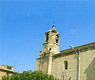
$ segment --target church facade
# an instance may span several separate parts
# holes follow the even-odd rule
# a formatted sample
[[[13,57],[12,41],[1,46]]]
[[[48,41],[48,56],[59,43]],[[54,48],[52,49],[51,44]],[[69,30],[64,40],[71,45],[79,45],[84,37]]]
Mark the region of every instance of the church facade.
[[[44,73],[52,75],[57,78],[63,80],[95,80],[95,42],[88,44],[76,47],[73,48],[72,45],[70,49],[64,50],[63,50],[59,52],[60,40],[60,35],[55,28],[55,26],[52,26],[52,30],[49,31],[45,33],[45,39],[43,44],[43,48],[40,52],[38,59],[37,57],[36,66],[36,70],[38,71],[42,71]]]

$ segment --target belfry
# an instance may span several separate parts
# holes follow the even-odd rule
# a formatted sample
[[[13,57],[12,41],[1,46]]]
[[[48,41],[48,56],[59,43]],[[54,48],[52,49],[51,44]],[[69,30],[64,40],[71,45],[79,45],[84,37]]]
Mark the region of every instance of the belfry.
[[[49,54],[53,54],[51,55],[59,53],[59,45],[60,35],[56,30],[54,24],[52,27],[52,30],[49,30],[49,31],[45,33],[45,39],[43,45],[43,49],[44,50],[40,51],[40,56],[47,55],[48,52],[52,52]]]

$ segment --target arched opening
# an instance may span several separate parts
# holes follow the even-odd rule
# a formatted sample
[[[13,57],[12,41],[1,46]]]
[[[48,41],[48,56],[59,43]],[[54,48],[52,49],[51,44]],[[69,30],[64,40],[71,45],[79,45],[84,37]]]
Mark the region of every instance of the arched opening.
[[[65,69],[68,69],[68,61],[64,61],[64,65]]]
[[[59,40],[59,36],[57,35],[56,35],[56,42],[57,44]]]

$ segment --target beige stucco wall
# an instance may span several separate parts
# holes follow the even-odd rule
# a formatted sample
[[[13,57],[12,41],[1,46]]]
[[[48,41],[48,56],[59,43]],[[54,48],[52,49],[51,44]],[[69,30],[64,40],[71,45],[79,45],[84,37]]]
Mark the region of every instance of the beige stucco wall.
[[[53,59],[52,71],[52,75],[53,75],[57,78],[62,79],[63,74],[64,75],[64,79],[69,80],[70,76],[71,78],[71,80],[77,80],[77,61],[75,55],[76,54],[72,54],[72,55],[65,56],[61,57],[63,56]],[[95,80],[95,49],[91,50],[91,49],[86,50],[88,51],[80,52],[80,80]],[[66,71],[64,68],[64,61],[68,61],[68,68]]]
[[[3,75],[4,76],[8,76],[6,75],[11,76],[13,73],[5,71],[2,71],[1,69],[0,74],[0,80],[2,80]]]
[[[6,74],[8,73],[4,71],[0,71],[0,80],[2,80],[2,77],[5,76],[9,75],[10,76],[13,74],[8,72],[10,74]]]
[[[76,80],[76,60],[75,55],[69,55],[71,56],[66,56],[57,58],[53,60],[52,71],[52,75],[57,78],[59,79],[63,79],[63,74],[64,76],[64,80],[67,79],[68,80],[71,76],[72,79],[70,80]],[[68,68],[66,71],[64,65],[64,61],[68,61]]]
[[[37,59],[36,64],[36,71],[42,71],[43,73],[47,73],[48,71],[48,60],[49,62],[48,57],[44,57],[44,58]]]
[[[81,53],[80,56],[80,79],[83,80],[95,80],[95,49],[93,50],[89,50]]]
[[[8,74],[7,73],[2,71],[0,71],[0,80],[2,80],[3,75],[4,76]]]

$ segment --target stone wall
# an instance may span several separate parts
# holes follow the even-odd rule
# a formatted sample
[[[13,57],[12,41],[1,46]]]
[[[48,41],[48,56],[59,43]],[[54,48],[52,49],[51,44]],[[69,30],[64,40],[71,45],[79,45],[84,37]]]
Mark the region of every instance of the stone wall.
[[[2,65],[1,67],[0,65],[0,80],[2,80],[2,77],[5,76],[9,75],[10,76],[14,73],[13,70],[13,66],[6,65]]]
[[[48,60],[49,62],[48,57],[45,57],[37,59],[36,64],[36,70],[38,71],[42,71],[43,73],[47,73],[48,71]]]
[[[80,76],[81,80],[95,80],[95,49],[93,50],[89,50],[81,53],[80,56]]]
[[[4,76],[8,74],[7,73],[2,71],[0,71],[0,80],[2,80],[3,75]]]
[[[52,71],[52,75],[57,78],[59,79],[66,80],[64,79],[69,80],[71,77],[71,80],[76,80],[76,75],[77,77],[76,72],[77,74],[76,70],[77,68],[76,67],[77,63],[76,65],[76,60],[75,55],[71,55],[69,56],[65,56],[59,57],[55,59],[53,59]],[[67,61],[68,63],[68,67],[66,70],[65,67],[64,62]]]
[[[52,75],[56,76],[55,77],[63,80],[63,78],[67,80],[77,80],[77,60],[75,54],[71,54],[73,55],[61,56],[54,59],[53,60],[52,71]],[[95,49],[88,48],[88,49],[81,52],[80,53],[80,80],[95,80]],[[68,69],[65,69],[64,62],[65,61],[69,62],[68,63]]]
[[[9,72],[6,71],[1,71],[0,69],[0,80],[2,80],[2,77],[5,76],[9,75],[10,76],[14,73],[12,72],[7,71]]]

